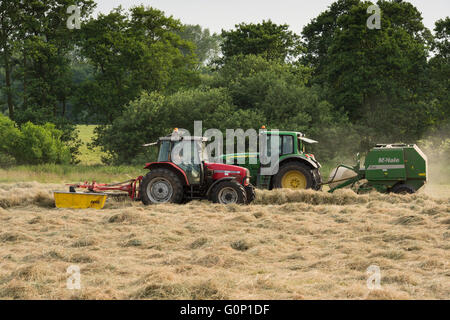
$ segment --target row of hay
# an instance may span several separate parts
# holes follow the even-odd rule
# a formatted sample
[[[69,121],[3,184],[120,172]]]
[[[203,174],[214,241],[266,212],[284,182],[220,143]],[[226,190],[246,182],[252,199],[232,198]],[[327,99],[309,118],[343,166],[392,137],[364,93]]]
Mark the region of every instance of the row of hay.
[[[36,206],[49,208],[54,207],[54,202],[52,190],[60,190],[63,188],[59,185],[50,185],[40,184],[36,182],[22,182],[24,183],[6,184],[0,184],[0,208],[9,208],[30,205],[36,205]]]
[[[274,190],[257,190],[255,199],[253,204],[267,205],[268,204],[278,205],[282,204],[300,202],[315,205],[321,205],[325,204],[334,205],[364,204],[373,201],[381,201],[395,204],[396,203],[409,203],[415,200],[431,200],[431,198],[427,195],[419,193],[411,195],[383,194],[378,192],[372,192],[368,194],[360,195],[349,189],[336,190],[334,193],[322,192],[311,190],[301,190],[278,189]],[[433,201],[442,202],[449,202],[449,199],[433,199]]]
[[[255,201],[251,204],[260,205],[279,205],[289,203],[304,203],[314,205],[324,205],[322,204],[335,205],[364,204],[373,201],[381,201],[391,203],[409,203],[415,200],[431,200],[428,195],[421,193],[410,195],[382,194],[377,192],[373,192],[369,194],[359,195],[349,189],[338,190],[333,193],[315,191],[313,190],[300,190],[278,189],[276,190],[257,190]],[[40,184],[35,182],[29,183],[5,184],[0,184],[0,208],[8,208],[27,205],[34,205],[42,207],[54,207],[54,203],[52,191],[66,189],[66,186]],[[449,203],[449,198],[436,199],[432,200],[440,203]],[[111,197],[110,201],[114,202]]]

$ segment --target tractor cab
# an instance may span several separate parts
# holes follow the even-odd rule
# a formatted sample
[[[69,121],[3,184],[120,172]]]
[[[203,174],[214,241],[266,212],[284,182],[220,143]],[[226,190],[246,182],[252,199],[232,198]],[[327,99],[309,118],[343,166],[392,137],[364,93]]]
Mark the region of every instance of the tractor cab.
[[[204,163],[208,161],[206,152],[204,152],[206,147],[207,138],[191,136],[177,136],[171,135],[159,139],[159,143],[158,162],[171,162],[175,164],[184,171],[190,184],[201,184],[204,177],[205,168],[204,167]]]

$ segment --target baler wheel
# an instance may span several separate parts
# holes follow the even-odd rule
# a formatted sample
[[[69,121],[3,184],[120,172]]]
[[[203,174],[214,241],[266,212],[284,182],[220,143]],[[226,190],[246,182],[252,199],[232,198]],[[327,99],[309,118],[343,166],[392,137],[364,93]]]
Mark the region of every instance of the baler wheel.
[[[392,193],[401,194],[405,195],[406,194],[412,194],[416,192],[415,188],[412,187],[412,186],[405,184],[396,184],[391,190]]]

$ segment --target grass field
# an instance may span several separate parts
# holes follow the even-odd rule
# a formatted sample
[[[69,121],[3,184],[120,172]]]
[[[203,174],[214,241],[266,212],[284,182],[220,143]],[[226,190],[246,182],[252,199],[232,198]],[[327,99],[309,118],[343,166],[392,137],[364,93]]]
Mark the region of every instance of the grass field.
[[[25,165],[23,166],[17,166],[6,168],[0,168],[0,182],[6,183],[21,182],[57,183],[73,183],[85,181],[94,181],[107,183],[125,181],[146,173],[143,167],[123,166],[86,165],[35,165],[31,166]]]
[[[183,205],[159,205],[146,207],[136,202],[108,202],[104,210],[75,210],[54,208],[51,192],[61,185],[30,183],[0,184],[0,299],[335,299],[449,299],[450,271],[450,209],[448,197],[431,197],[423,193],[407,196],[374,194],[358,196],[348,189],[334,194],[310,191],[259,191],[254,204],[247,206],[225,206],[196,201]],[[67,268],[72,265],[79,266],[81,271],[81,290],[67,290]],[[366,269],[371,265],[377,265],[381,271],[381,290],[368,290]]]
[[[311,191],[257,191],[257,199],[249,206],[224,206],[198,200],[185,205],[166,205],[144,206],[138,202],[108,200],[103,210],[75,210],[54,208],[53,190],[67,190],[65,183],[95,180],[99,182],[124,181],[146,173],[141,167],[100,165],[101,154],[98,149],[90,150],[84,145],[80,165],[19,166],[0,169],[0,299],[450,299],[450,273],[450,186],[448,182],[448,166],[430,166],[431,182],[416,194],[404,196],[379,194],[357,195],[350,190],[341,190],[333,194]],[[81,290],[67,290],[67,268],[74,265],[81,268]],[[369,290],[367,267],[377,265],[381,272],[381,289]],[[79,126],[83,142],[90,142],[94,126]],[[324,178],[335,164],[325,164],[322,171]]]
[[[92,143],[92,139],[94,135],[94,130],[97,125],[77,125],[77,129],[79,132],[79,138],[83,143],[80,149],[80,156],[78,156],[78,160],[80,160],[82,165],[97,165],[101,164],[101,157],[105,155],[100,149],[99,147],[93,148],[88,148],[88,143]]]

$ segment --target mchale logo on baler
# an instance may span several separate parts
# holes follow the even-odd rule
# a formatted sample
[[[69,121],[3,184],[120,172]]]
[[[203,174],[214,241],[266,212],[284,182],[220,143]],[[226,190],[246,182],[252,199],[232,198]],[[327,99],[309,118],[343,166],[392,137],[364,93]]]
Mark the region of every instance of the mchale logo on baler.
[[[379,158],[378,161],[378,163],[400,163],[400,159],[398,158]]]

